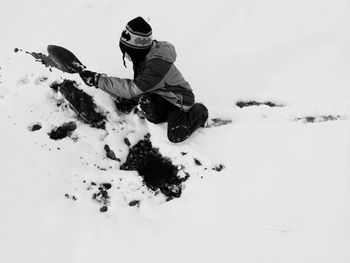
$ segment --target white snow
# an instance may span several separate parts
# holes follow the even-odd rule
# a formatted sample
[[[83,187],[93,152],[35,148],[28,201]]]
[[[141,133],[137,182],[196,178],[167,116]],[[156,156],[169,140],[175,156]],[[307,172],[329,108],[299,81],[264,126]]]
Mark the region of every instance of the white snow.
[[[349,0],[278,0],[160,1],[34,0],[28,1],[2,0],[0,4],[0,159],[0,262],[85,262],[270,262],[329,262],[350,263],[350,69]],[[50,71],[27,54],[14,52],[14,48],[44,53],[48,44],[60,45],[69,49],[90,69],[121,77],[131,77],[131,66],[123,68],[118,42],[120,32],[128,21],[139,15],[150,20],[156,39],[170,41],[176,45],[178,56],[177,66],[192,85],[198,100],[208,105],[211,117],[232,118],[232,124],[198,131],[185,142],[177,145],[167,142],[165,124],[157,125],[115,112],[112,99],[101,91],[86,87],[77,76]],[[145,187],[136,172],[119,170],[119,163],[105,158],[103,147],[107,143],[123,162],[129,152],[123,140],[127,136],[133,145],[147,133],[151,132],[153,145],[160,148],[162,154],[171,158],[175,164],[184,165],[191,175],[180,198],[166,202],[161,195],[155,196]],[[74,112],[56,107],[56,103],[61,97],[51,91],[48,84],[63,78],[78,80],[83,90],[92,95],[99,106],[109,113],[108,134],[79,122],[74,135],[78,141],[68,138],[58,141],[51,140],[47,134],[52,128],[68,121],[76,121]],[[101,183],[113,181],[107,213],[99,212],[100,205],[91,199],[96,188],[87,190],[91,181]],[[234,104],[241,100],[270,101],[283,104],[284,107],[255,106],[240,108]],[[328,115],[339,116],[334,120],[306,123],[300,118],[315,116],[319,120]],[[42,124],[42,130],[31,132],[27,127],[36,123]],[[210,168],[222,163],[226,167],[220,173]],[[141,200],[139,208],[127,205],[134,200]],[[195,166],[194,158],[200,159],[204,166]],[[78,199],[66,198],[65,193]]]

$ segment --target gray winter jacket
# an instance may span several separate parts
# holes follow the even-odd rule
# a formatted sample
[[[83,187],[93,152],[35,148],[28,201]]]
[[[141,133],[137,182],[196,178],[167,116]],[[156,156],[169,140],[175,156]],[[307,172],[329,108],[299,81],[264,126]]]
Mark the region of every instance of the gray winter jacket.
[[[159,95],[168,101],[186,111],[192,107],[195,101],[194,95],[188,82],[183,77],[179,70],[175,67],[174,63],[176,59],[176,52],[174,46],[167,42],[162,42],[154,41],[153,45],[144,62],[136,78],[132,80],[115,77],[100,76],[98,83],[98,88],[102,89],[113,96],[126,98],[128,99],[140,96],[145,93],[154,93]]]

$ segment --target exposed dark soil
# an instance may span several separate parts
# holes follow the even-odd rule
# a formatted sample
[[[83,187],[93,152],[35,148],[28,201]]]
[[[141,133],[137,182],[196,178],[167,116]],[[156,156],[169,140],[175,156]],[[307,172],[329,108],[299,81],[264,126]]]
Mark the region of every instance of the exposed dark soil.
[[[124,142],[129,148],[131,145],[131,144],[128,138],[124,138]]]
[[[133,207],[134,206],[139,206],[140,204],[140,200],[134,200],[130,202],[129,201],[129,206]]]
[[[133,147],[126,137],[123,142],[129,147],[129,152],[126,160],[120,167],[121,170],[132,170],[137,171],[142,178],[145,185],[156,194],[160,192],[166,196],[168,201],[181,196],[183,188],[183,183],[189,178],[189,174],[185,173],[186,177],[180,177],[183,171],[184,167],[174,165],[170,159],[163,156],[158,149],[153,147],[150,138],[149,133]],[[56,92],[60,92],[64,98],[61,102],[56,105],[61,106],[65,99],[71,108],[77,113],[77,117],[83,122],[88,124],[92,127],[105,129],[107,119],[105,114],[101,110],[94,102],[93,98],[82,90],[78,88],[80,86],[74,81],[66,79],[60,83],[56,82],[49,86]],[[112,183],[104,183],[97,186],[95,183],[91,183],[90,189],[95,189],[92,199],[100,204],[100,212],[106,212],[110,203],[109,191],[112,187]],[[67,122],[49,132],[50,138],[56,140],[62,139],[72,135],[77,126],[75,122]],[[53,67],[52,61],[47,56],[40,53],[31,53],[27,52],[48,67]],[[118,101],[119,105],[117,109],[124,112],[129,112],[137,105],[133,102],[127,101]],[[109,145],[104,145],[106,157],[112,160],[121,161],[115,154]],[[217,118],[212,120],[214,126],[224,125],[233,122],[230,120],[226,120]],[[140,206],[140,200],[133,200],[129,202],[129,206]],[[40,124],[36,124],[31,127],[33,131],[41,128]],[[199,166],[203,165],[200,160],[194,159],[195,164]],[[77,200],[77,197],[66,194],[66,198]],[[219,166],[212,169],[219,171],[224,167]],[[98,167],[98,169],[105,171],[107,169]],[[181,152],[184,157],[188,152]]]
[[[107,144],[106,146],[105,144],[104,149],[106,153],[106,157],[112,160],[119,161],[119,162],[122,161],[118,158],[116,156],[114,152],[114,150],[113,152]]]
[[[93,127],[101,129],[105,129],[106,117],[101,111],[95,104],[92,97],[80,89],[78,88],[78,84],[74,81],[66,79],[63,82],[58,84],[56,83],[51,84],[51,88],[56,89],[61,92],[64,98],[68,101],[70,106],[77,114],[79,119],[85,123],[86,123]]]
[[[207,125],[206,128],[216,127],[229,124],[232,123],[232,120],[230,119],[214,118],[209,120]]]
[[[58,82],[54,82],[50,84],[50,87],[54,92],[58,92],[59,91],[60,83]]]
[[[199,166],[203,166],[202,165],[201,161],[195,158],[194,159],[194,163]]]
[[[226,167],[222,164],[220,164],[212,168],[212,170],[220,172],[221,171]]]
[[[103,206],[100,208],[100,212],[107,212],[108,208],[107,206]]]
[[[30,55],[36,59],[36,61],[41,63],[47,67],[49,67],[51,71],[51,69],[52,67],[61,70],[61,69],[54,61],[50,56],[41,53],[31,52],[25,51],[21,49],[15,48],[14,51],[16,53],[20,51],[25,52],[25,53]]]
[[[30,131],[36,131],[41,129],[42,127],[43,126],[39,123],[35,123],[35,124],[29,126],[28,129]]]
[[[178,167],[172,164],[171,160],[161,155],[158,149],[154,148],[150,140],[150,135],[147,136],[132,147],[130,142],[126,137],[123,142],[129,147],[129,151],[126,162],[120,166],[121,170],[136,170],[142,178],[146,186],[153,191],[157,192],[160,191],[170,199],[181,196],[182,190],[182,183],[188,179],[188,174],[185,178],[181,178],[177,175],[179,171]],[[61,83],[52,83],[50,87],[56,92],[61,92],[64,98],[68,101],[70,105],[76,112],[78,116],[83,122],[87,123],[93,127],[100,128],[105,128],[106,120],[106,116],[99,111],[91,96],[79,89],[77,83],[71,80],[65,80]],[[101,185],[98,192],[93,195],[93,199],[103,204],[100,211],[105,211],[109,201],[108,186]],[[113,150],[106,144],[104,148],[107,158],[117,161],[121,161],[116,156]],[[128,205],[132,206],[138,206],[138,199]],[[68,135],[68,133],[61,136],[55,136],[60,138]],[[55,129],[54,134],[61,130]],[[131,104],[133,108],[136,105]]]
[[[93,199],[94,200],[104,205],[108,205],[109,204],[109,200],[110,196],[109,197],[108,190],[112,187],[109,183],[110,187],[105,187],[104,183],[103,185],[102,183],[98,188],[98,192],[94,193],[92,197]]]
[[[77,127],[76,123],[74,122],[67,122],[58,127],[54,128],[50,133],[47,134],[49,135],[51,139],[55,140],[59,140],[67,137],[70,136]]]
[[[147,187],[154,191],[159,190],[170,199],[180,197],[182,192],[182,183],[188,179],[188,176],[184,178],[179,178],[178,175],[179,170],[176,166],[172,164],[171,160],[161,155],[158,149],[154,148],[153,147],[148,134],[144,139],[140,141],[130,149],[125,163],[121,165],[120,170],[133,170],[138,171],[139,175],[142,176],[143,180]]]
[[[277,104],[273,102],[268,101],[266,102],[259,102],[255,101],[251,100],[253,101],[238,101],[235,105],[241,108],[253,106],[258,106],[265,105],[271,107],[281,107],[285,106],[281,104]]]
[[[74,122],[67,122],[58,127],[54,128],[48,135],[49,135],[51,139],[55,140],[59,140],[67,137],[70,136],[77,127],[76,123]]]
[[[297,121],[303,121],[305,123],[311,123],[320,122],[333,121],[341,119],[341,116],[339,115],[334,116],[332,115],[325,115],[321,116],[309,116],[296,118]]]
[[[112,184],[110,183],[102,183],[101,186],[102,187],[107,190],[111,189],[112,188]]]
[[[35,80],[35,84],[38,85],[45,83],[48,79],[49,78],[45,76],[41,76],[39,77]]]
[[[99,185],[98,190],[97,192],[93,193],[92,198],[95,202],[99,203],[101,206],[99,210],[101,212],[107,212],[108,208],[108,206],[110,203],[110,197],[108,191],[109,190],[113,187],[112,186],[110,183],[103,183]],[[88,190],[92,188],[94,186],[96,186],[96,183],[92,182],[91,183],[90,187]]]
[[[73,195],[65,194],[65,197],[68,199],[70,199],[74,201],[77,201],[77,198]]]
[[[138,102],[138,100],[133,100],[122,98],[121,99],[120,97],[115,99],[115,105],[117,110],[124,113],[130,113],[135,106],[137,106]]]

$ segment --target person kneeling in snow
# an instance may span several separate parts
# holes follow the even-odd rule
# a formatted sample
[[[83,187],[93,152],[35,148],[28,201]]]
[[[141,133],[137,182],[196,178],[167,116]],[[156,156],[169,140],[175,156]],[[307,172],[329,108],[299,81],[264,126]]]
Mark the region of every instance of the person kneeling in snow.
[[[116,98],[117,107],[118,109],[118,101],[121,102],[126,99],[133,105],[139,104],[147,120],[155,124],[166,122],[168,123],[167,136],[170,141],[176,143],[184,141],[197,129],[204,126],[208,118],[208,110],[202,103],[195,103],[195,98],[189,83],[185,80],[180,72],[174,65],[176,57],[176,52],[174,46],[167,42],[152,40],[152,27],[141,17],[137,17],[127,23],[126,27],[120,36],[119,46],[123,54],[124,67],[125,65],[125,58],[133,62],[134,79],[123,79],[116,77],[110,77],[87,70],[80,73],[82,80],[89,86],[94,86],[103,90]]]

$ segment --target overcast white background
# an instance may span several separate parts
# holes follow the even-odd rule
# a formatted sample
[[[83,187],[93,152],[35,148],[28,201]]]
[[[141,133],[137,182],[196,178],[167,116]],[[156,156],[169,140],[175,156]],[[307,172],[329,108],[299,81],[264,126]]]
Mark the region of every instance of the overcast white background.
[[[345,0],[300,0],[138,1],[77,1],[2,0],[0,4],[0,161],[0,262],[12,262],[210,262],[331,262],[344,263],[350,261],[350,177],[350,69],[349,2]],[[131,116],[119,116],[114,110],[112,100],[100,91],[84,86],[78,77],[48,70],[24,53],[14,53],[14,48],[44,53],[48,44],[62,45],[75,53],[89,69],[121,77],[132,77],[131,66],[123,67],[118,44],[119,35],[127,22],[140,15],[149,20],[156,39],[169,41],[176,46],[178,57],[176,64],[193,88],[197,99],[208,106],[211,116],[232,119],[232,124],[198,131],[184,143],[177,145],[169,143],[166,138],[166,126],[144,123]],[[126,159],[127,149],[122,139],[126,136],[135,144],[147,132],[151,132],[153,144],[176,163],[185,165],[192,176],[186,183],[181,198],[167,202],[149,192],[141,193],[142,181],[135,172],[120,171],[117,165],[105,159],[102,146],[107,143],[118,152],[118,158]],[[55,96],[48,87],[50,83],[64,77],[77,80],[86,92],[93,95],[98,105],[110,112],[110,134],[102,141],[104,133],[80,123],[75,133],[80,139],[76,142],[68,138],[60,141],[52,141],[47,134],[53,127],[75,119],[72,113],[56,109]],[[110,188],[111,201],[107,213],[100,213],[83,181],[108,182],[122,177],[126,183]],[[286,106],[277,108],[264,106],[239,108],[234,104],[239,100],[273,101]],[[223,162],[226,168],[219,173],[211,170],[205,171],[192,162],[197,157],[207,168]],[[120,118],[126,121],[125,131],[112,132]],[[28,132],[28,126],[39,121],[44,128],[36,132]],[[113,165],[114,169],[102,172],[91,164]],[[318,121],[309,124],[296,119],[314,115]],[[141,199],[140,207],[128,207],[128,201]],[[323,121],[322,116],[337,116],[335,121]],[[77,196],[77,202],[64,197],[66,193]],[[44,76],[48,78],[44,83],[37,80]],[[92,165],[82,164],[80,157]],[[189,152],[187,156],[180,156],[183,151]]]

